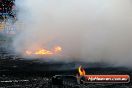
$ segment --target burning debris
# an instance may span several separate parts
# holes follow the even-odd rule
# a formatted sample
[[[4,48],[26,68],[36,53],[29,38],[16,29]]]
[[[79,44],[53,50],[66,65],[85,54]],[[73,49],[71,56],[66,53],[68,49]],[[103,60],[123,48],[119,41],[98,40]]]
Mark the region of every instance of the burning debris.
[[[30,56],[35,55],[43,55],[41,56],[54,55],[59,54],[62,50],[63,49],[59,46],[57,46],[51,50],[43,49],[39,49],[35,51],[28,50],[26,51],[26,55]]]

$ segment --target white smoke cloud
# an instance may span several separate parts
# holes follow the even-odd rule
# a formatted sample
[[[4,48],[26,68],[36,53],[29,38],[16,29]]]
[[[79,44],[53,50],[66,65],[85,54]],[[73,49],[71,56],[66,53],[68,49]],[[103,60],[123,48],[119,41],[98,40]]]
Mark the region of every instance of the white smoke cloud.
[[[35,49],[39,47],[44,47],[51,48],[56,45],[59,45],[63,47],[63,49],[62,56],[67,58],[63,60],[77,60],[91,62],[96,62],[100,61],[107,62],[124,65],[131,65],[132,59],[132,25],[131,27],[132,19],[132,5],[131,0],[16,0],[16,4],[19,10],[18,16],[18,20],[22,21],[26,24],[23,28],[23,30],[20,35],[18,35],[14,42],[14,44],[16,51],[21,53],[25,52],[25,49]]]

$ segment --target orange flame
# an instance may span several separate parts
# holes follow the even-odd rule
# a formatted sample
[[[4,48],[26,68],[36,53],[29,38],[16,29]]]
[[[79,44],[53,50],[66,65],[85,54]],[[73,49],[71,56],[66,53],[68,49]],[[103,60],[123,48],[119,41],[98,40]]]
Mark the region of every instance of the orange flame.
[[[62,50],[63,49],[59,46],[58,46],[54,48],[54,51],[57,52],[61,52]]]
[[[43,49],[39,49],[39,50],[33,52],[33,51],[26,50],[28,51],[24,52],[27,54],[25,55],[50,55],[58,53],[62,51],[62,48],[59,46],[55,47],[54,49],[50,51],[50,50]]]
[[[39,50],[35,52],[34,53],[34,54],[39,55],[49,55],[54,54],[52,52],[44,49],[40,49],[42,50]]]
[[[81,65],[78,69],[80,77],[81,76],[87,75],[86,74],[86,73],[84,69],[83,69]]]

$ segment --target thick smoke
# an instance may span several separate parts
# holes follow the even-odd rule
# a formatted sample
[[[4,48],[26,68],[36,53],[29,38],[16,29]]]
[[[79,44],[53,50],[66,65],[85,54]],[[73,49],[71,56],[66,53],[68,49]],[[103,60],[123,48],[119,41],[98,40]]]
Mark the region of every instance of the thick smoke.
[[[59,45],[63,47],[63,51],[61,54],[62,58],[61,59],[65,61],[73,60],[77,61],[98,62],[108,62],[123,65],[131,65],[132,61],[132,5],[131,0],[17,0],[16,3],[17,6],[19,11],[18,14],[18,20],[23,22],[25,25],[23,29],[19,35],[17,37],[14,42],[14,45],[17,52],[21,53],[25,52],[26,49],[34,49],[42,47],[51,48],[57,45]]]

